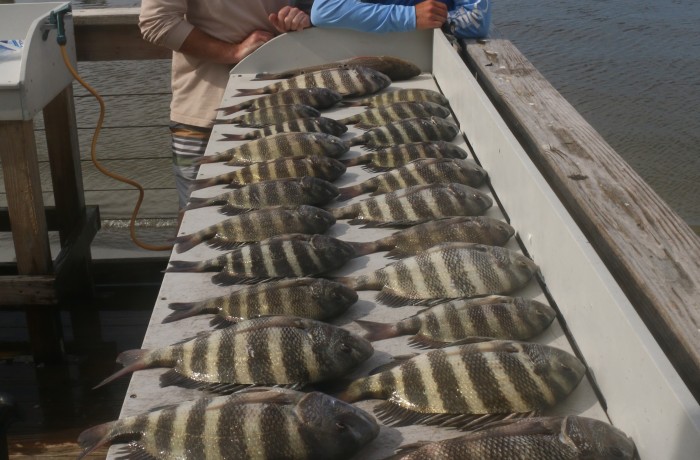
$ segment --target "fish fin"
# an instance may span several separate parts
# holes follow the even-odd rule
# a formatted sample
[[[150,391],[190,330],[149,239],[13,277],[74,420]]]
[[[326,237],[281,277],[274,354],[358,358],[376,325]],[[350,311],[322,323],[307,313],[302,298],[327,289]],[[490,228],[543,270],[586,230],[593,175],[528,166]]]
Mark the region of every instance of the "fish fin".
[[[222,237],[216,236],[206,241],[206,245],[212,248],[220,250],[225,250],[230,251],[255,242],[253,241],[240,242],[236,241],[227,241]]]
[[[410,253],[405,250],[398,247],[396,247],[392,249],[384,256],[390,259],[396,260],[405,258],[413,255],[415,255]]]
[[[216,329],[222,329],[230,326],[238,322],[244,318],[237,318],[219,315],[215,315],[210,321],[209,324]]]
[[[492,421],[482,424],[477,427],[470,429],[470,432],[481,432],[487,430],[498,429],[498,435],[521,434],[555,434],[559,433],[561,427],[560,422],[557,418],[540,418],[537,410],[532,412],[516,413],[511,413]]]
[[[391,361],[375,368],[370,371],[367,375],[373,375],[390,370],[402,364],[406,361],[411,359],[418,355],[418,353],[411,353],[409,354],[393,356]]]
[[[441,341],[417,334],[408,339],[408,344],[413,347],[423,349],[434,349],[482,342],[495,340],[493,339],[495,338],[474,336],[462,339],[458,341],[450,342]]]
[[[384,148],[388,146],[379,145],[375,145],[363,144],[361,148],[366,151],[371,152],[373,152]],[[357,143],[353,145],[358,145]]]
[[[387,426],[396,427],[406,426],[419,423],[420,419],[427,415],[419,413],[404,408],[391,401],[386,401],[381,403],[374,408],[374,412],[378,419]]]
[[[412,453],[427,445],[432,444],[432,441],[418,441],[413,443],[400,446],[396,449],[394,455],[381,459],[384,460],[399,460],[404,459],[407,455]]]
[[[364,224],[361,228],[380,228],[403,227],[408,227],[413,226],[419,223],[425,222],[425,220],[417,221],[406,221],[408,220],[398,221],[385,222],[375,221],[369,221],[365,219],[353,219],[348,222],[354,225],[359,225]]]
[[[209,309],[201,307],[199,302],[175,302],[168,305],[170,309],[174,311],[164,318],[162,322],[163,324],[206,313],[215,312],[216,308]]]
[[[187,251],[193,248],[203,242],[205,238],[205,235],[203,235],[198,232],[190,234],[184,235],[179,236],[175,238],[175,250],[177,254],[182,253]]]
[[[235,330],[237,334],[245,332],[249,332],[280,327],[300,329],[307,329],[307,323],[299,318],[290,316],[274,316],[270,315],[268,316],[258,316],[258,318],[267,318],[265,321],[257,322],[249,327],[240,327]]]
[[[242,275],[233,275],[223,271],[216,274],[212,277],[212,281],[216,284],[224,286],[236,284],[252,285],[255,284],[268,282],[275,281],[282,279],[281,277],[271,278],[258,277],[250,278],[246,277]]]
[[[365,192],[361,184],[357,185],[339,188],[339,194],[336,200],[339,201],[346,201],[361,194]]]
[[[170,266],[164,271],[169,272],[199,272],[203,271],[201,262],[199,261],[170,260]]]
[[[236,141],[249,140],[256,139],[260,137],[259,133],[255,131],[243,134],[239,134],[223,133],[219,141]]]
[[[220,213],[229,216],[233,216],[243,214],[250,212],[254,210],[253,208],[242,208],[232,204],[226,204],[217,211]]]
[[[368,332],[363,337],[370,341],[376,341],[399,336],[393,324],[374,322],[363,320],[355,320],[355,322]]]
[[[400,406],[391,400],[382,403],[375,407],[374,411],[380,421],[392,427],[398,427],[418,424],[443,427],[448,428],[455,428],[462,431],[470,431],[495,421],[507,418],[512,418],[515,414],[455,414],[433,413],[421,413],[410,410]]]
[[[117,452],[115,460],[156,460],[158,459],[146,451],[143,447],[136,443],[132,443],[125,446]]]
[[[445,342],[440,345],[438,345],[442,342],[436,342],[436,346],[432,348],[440,348],[478,343],[488,342],[498,340],[492,337],[478,336],[472,336],[455,341],[451,342]]]
[[[267,89],[263,87],[263,88],[241,89],[238,90],[238,93],[234,94],[235,97],[240,96],[255,95],[264,94],[268,94],[270,93],[266,93]]]
[[[148,364],[145,358],[150,350],[144,349],[137,349],[133,350],[128,350],[121,353],[117,357],[116,362],[123,365],[125,367],[105,379],[92,389],[96,389],[118,378],[138,370],[147,369]]]
[[[95,450],[111,442],[112,438],[110,433],[116,421],[112,421],[89,428],[81,433],[78,438],[78,444],[83,449],[77,459],[81,459],[93,452]]]
[[[362,166],[362,169],[368,172],[375,173],[381,173],[393,170],[394,168],[390,167],[378,166],[370,162]]]
[[[378,302],[390,307],[394,308],[403,306],[410,305],[413,300],[405,297],[394,294],[389,291],[385,288],[378,293],[375,297]]]

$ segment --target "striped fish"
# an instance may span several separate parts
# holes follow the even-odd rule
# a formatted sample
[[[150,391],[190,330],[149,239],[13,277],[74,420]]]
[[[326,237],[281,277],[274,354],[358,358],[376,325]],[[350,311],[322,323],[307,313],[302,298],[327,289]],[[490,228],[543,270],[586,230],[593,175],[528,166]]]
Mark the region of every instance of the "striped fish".
[[[353,166],[362,165],[363,169],[373,172],[382,172],[405,165],[414,160],[426,158],[448,158],[463,159],[468,157],[467,152],[453,143],[444,141],[434,141],[430,142],[417,142],[398,145],[369,152],[347,160],[341,160],[348,167]]]
[[[336,280],[355,290],[381,290],[376,299],[390,306],[396,306],[407,303],[419,304],[434,299],[433,303],[441,300],[497,294],[506,294],[522,287],[529,281],[538,269],[537,265],[530,259],[516,252],[500,247],[468,243],[443,243],[409,258],[404,259],[364,275],[340,278]]]
[[[272,237],[289,233],[311,234],[324,233],[335,223],[335,218],[325,210],[313,206],[304,205],[296,207],[279,207],[265,208],[232,217],[191,234],[180,235],[175,240],[175,249],[177,253],[182,253],[205,241],[211,246],[220,249],[231,249],[247,243],[263,240]]]
[[[363,224],[368,227],[397,226],[407,226],[414,225],[438,218],[448,217],[478,215],[483,214],[493,203],[490,197],[476,189],[462,184],[449,183],[413,186],[370,198],[362,201],[329,210],[336,219],[350,219],[349,224]]]
[[[580,416],[571,415],[567,416],[538,417],[503,421],[491,424],[484,429],[457,437],[436,442],[420,442],[400,447],[397,453],[383,460],[492,460],[517,459],[560,460],[564,459],[579,460],[587,459],[630,460],[637,458],[635,444],[625,433],[605,422]]]
[[[319,110],[327,109],[333,106],[342,100],[342,96],[337,92],[331,89],[325,88],[304,88],[300,89],[290,89],[267,95],[249,99],[234,105],[219,108],[225,116],[243,110],[253,111],[276,106],[297,104],[312,107]]]
[[[353,67],[346,69],[338,68],[318,71],[300,75],[259,88],[251,89],[240,89],[236,96],[240,96],[260,94],[269,94],[292,88],[306,88],[321,87],[335,90],[344,97],[361,96],[378,92],[391,84],[391,80],[385,75],[372,69],[364,67]]]
[[[269,107],[260,109],[240,115],[236,117],[218,121],[222,124],[232,124],[243,127],[261,128],[270,125],[282,123],[291,120],[299,118],[320,117],[320,112],[316,109],[312,107],[300,104],[291,104]]]
[[[241,320],[260,316],[289,315],[319,320],[326,320],[340,315],[359,299],[356,292],[339,283],[319,278],[295,278],[276,282],[264,283],[242,288],[227,295],[194,302],[180,302],[172,303],[168,306],[174,311],[162,321],[166,323],[201,314],[212,313],[217,315],[211,320],[211,326],[227,325]]]
[[[220,184],[228,184],[233,188],[256,182],[294,177],[298,178],[306,176],[317,177],[331,182],[336,180],[346,172],[346,166],[334,159],[323,156],[296,156],[252,164],[231,172],[204,179],[199,179],[192,181],[191,191]]]
[[[500,418],[529,415],[553,406],[570,394],[585,374],[585,366],[574,356],[560,349],[535,343],[507,341],[487,342],[449,347],[435,350],[395,363],[394,367],[355,381],[339,396],[343,401],[352,402],[367,398],[388,400],[375,407],[375,411],[381,421],[398,427],[416,423],[467,428]]]
[[[556,315],[555,311],[547,305],[537,301],[520,297],[496,296],[487,296],[482,298],[452,301],[434,306],[413,316],[394,324],[378,323],[361,320],[355,321],[368,332],[364,337],[371,341],[381,340],[406,335],[414,335],[409,340],[410,344],[424,348],[440,348],[453,342],[463,342],[467,340],[475,342],[493,339],[527,340],[541,333],[551,324]]]
[[[288,78],[321,70],[340,68],[351,68],[354,66],[358,66],[370,68],[387,75],[392,81],[405,80],[418,76],[421,72],[420,68],[411,62],[396,57],[388,56],[360,56],[329,63],[294,69],[273,73],[264,72],[256,75],[254,80],[267,80]]]
[[[426,250],[438,244],[449,242],[477,243],[490,246],[503,246],[514,234],[514,228],[502,221],[483,216],[475,217],[457,217],[432,220],[400,231],[375,241],[355,244],[358,255],[364,255],[381,251],[389,251],[385,256],[389,258],[402,258],[413,255]]]
[[[234,215],[256,209],[278,206],[323,205],[334,199],[339,193],[338,188],[329,182],[315,177],[305,176],[300,178],[290,178],[259,182],[253,183],[213,197],[207,198],[190,197],[188,205],[183,209],[187,210],[210,206],[222,206],[220,212],[230,215]]]
[[[184,402],[96,426],[81,433],[78,440],[83,451],[79,458],[83,458],[102,446],[126,442],[135,458],[199,460],[252,460],[275,459],[300,460],[336,460],[348,459],[379,435],[379,427],[373,417],[360,409],[319,392],[303,393],[279,388],[271,389],[255,389],[227,396],[207,397]]]
[[[443,183],[457,183],[474,187],[482,185],[486,179],[487,175],[486,171],[470,160],[449,159],[419,159],[399,168],[391,170],[366,180],[359,184],[338,189],[340,190],[339,201],[344,201],[364,193],[370,193],[374,196],[416,185],[425,185]]]
[[[287,132],[317,132],[330,134],[334,136],[340,136],[347,131],[347,126],[333,119],[325,117],[318,117],[314,118],[299,118],[278,124],[266,126],[266,127],[243,134],[234,134],[224,133],[220,140],[225,141],[250,140]]]
[[[230,166],[242,166],[286,157],[305,156],[327,156],[333,158],[337,158],[348,151],[348,146],[338,137],[326,133],[291,132],[275,134],[271,136],[253,140],[238,146],[216,154],[203,156],[198,159],[194,164],[201,164],[217,162],[225,162]]]
[[[136,371],[151,368],[172,368],[160,377],[161,386],[178,385],[211,391],[222,392],[235,391],[244,386],[257,385],[287,385],[301,388],[307,384],[344,376],[370,357],[373,353],[373,347],[368,341],[340,327],[309,319],[290,316],[272,316],[245,320],[223,329],[199,334],[188,341],[161,348],[150,350],[141,349],[125,351],[118,356],[117,362],[126,366],[94,387],[100,387],[120,377]]]
[[[358,129],[368,129],[403,119],[412,118],[436,116],[444,119],[450,115],[450,110],[441,105],[425,101],[417,102],[400,102],[375,108],[371,108],[361,113],[338,120],[342,124],[355,124]]]
[[[171,260],[167,272],[188,272],[221,271],[213,280],[223,284],[251,284],[259,281],[293,277],[312,276],[339,268],[356,255],[352,244],[328,236],[320,235],[289,234],[271,238],[236,249],[219,257],[203,261],[191,261]]]
[[[449,107],[449,102],[445,96],[435,90],[412,88],[414,89],[396,89],[391,91],[387,91],[368,97],[359,100],[349,101],[343,101],[343,104],[349,106],[359,106],[378,107],[391,104],[398,102],[403,102],[424,101],[436,103],[445,107]]]
[[[456,137],[460,129],[453,123],[438,117],[433,116],[429,118],[410,118],[397,121],[378,127],[370,129],[363,134],[354,137],[345,142],[350,146],[362,145],[365,149],[370,150],[414,142],[437,141],[450,141]]]

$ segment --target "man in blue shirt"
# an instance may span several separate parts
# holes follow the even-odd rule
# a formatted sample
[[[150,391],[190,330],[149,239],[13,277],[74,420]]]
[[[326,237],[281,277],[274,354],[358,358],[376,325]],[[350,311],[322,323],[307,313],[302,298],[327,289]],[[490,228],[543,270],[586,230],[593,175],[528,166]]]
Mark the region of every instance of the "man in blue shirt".
[[[461,38],[481,38],[487,35],[490,22],[490,0],[352,0],[314,0],[311,12],[311,21],[313,25],[321,27],[353,29],[368,32],[392,32],[422,29],[439,28],[446,24],[451,32]]]

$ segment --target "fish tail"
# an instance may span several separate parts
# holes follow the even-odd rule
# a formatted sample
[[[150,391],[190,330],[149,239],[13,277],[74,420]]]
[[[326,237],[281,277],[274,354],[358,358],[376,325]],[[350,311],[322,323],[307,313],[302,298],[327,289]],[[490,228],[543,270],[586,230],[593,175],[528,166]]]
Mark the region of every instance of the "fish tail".
[[[355,257],[371,254],[377,252],[382,249],[377,245],[377,242],[347,242],[355,249]]]
[[[81,459],[93,452],[95,450],[109,443],[113,438],[112,434],[116,421],[112,421],[89,428],[81,433],[78,438],[78,444],[83,450],[77,458]]]
[[[341,103],[342,105],[352,107],[356,107],[366,105],[361,101],[357,101],[343,100]]]
[[[163,319],[162,323],[167,323],[209,312],[205,304],[201,302],[175,302],[169,304],[169,308],[174,311]]]
[[[222,136],[221,141],[237,141],[251,139],[253,139],[257,136],[250,134],[252,133],[239,134],[223,133]]]
[[[337,278],[332,278],[332,280],[342,284],[347,287],[354,290],[357,290],[357,278],[355,277],[335,277]]]
[[[354,217],[355,216],[350,213],[350,211],[346,205],[342,207],[327,209],[336,220],[343,219],[350,217]]]
[[[365,164],[369,161],[367,156],[365,155],[361,155],[356,157],[342,160],[339,160],[347,167],[356,166],[358,165]]]
[[[219,107],[217,110],[221,111],[224,115],[229,115],[247,108],[251,106],[253,102],[251,99],[250,101],[246,101],[241,103],[229,106],[223,107]]]
[[[181,253],[191,249],[199,244],[215,235],[217,233],[207,230],[203,230],[191,234],[179,236],[175,238],[175,247],[176,253]]]
[[[121,353],[117,358],[116,362],[123,365],[125,367],[105,379],[92,389],[96,389],[123,376],[139,370],[146,369],[151,364],[147,357],[150,351],[145,349],[136,349],[134,350],[129,350]]]
[[[253,88],[251,89],[239,89],[238,93],[237,93],[233,96],[239,96],[256,95],[265,94],[267,89],[263,88]]]
[[[201,261],[193,261],[171,260],[170,265],[165,271],[168,272],[200,272],[205,271],[209,268],[207,264]]]
[[[210,155],[206,155],[208,156],[202,156],[194,160],[193,163],[194,165],[199,166],[203,164],[207,164],[212,163],[217,161],[216,156]]]
[[[193,191],[212,186],[219,184],[218,178],[214,177],[212,178],[200,179],[192,180],[189,188],[189,192],[193,192]]]
[[[337,198],[338,201],[346,201],[361,194],[366,192],[365,188],[362,183],[356,185],[339,188],[339,194]]]
[[[187,205],[183,209],[185,211],[204,207],[217,205],[226,203],[226,200],[215,198],[208,198],[190,197]]]
[[[363,320],[355,320],[355,322],[368,332],[363,337],[370,341],[376,341],[396,337],[400,334],[397,329],[393,324],[374,322]]]

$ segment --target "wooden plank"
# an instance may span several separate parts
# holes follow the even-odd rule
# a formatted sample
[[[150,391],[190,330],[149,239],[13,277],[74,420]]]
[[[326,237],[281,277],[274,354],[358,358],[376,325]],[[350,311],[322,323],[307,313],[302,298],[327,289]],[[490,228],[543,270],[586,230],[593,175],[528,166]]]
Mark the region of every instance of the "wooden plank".
[[[171,59],[172,52],[166,48],[157,46],[143,40],[138,25],[138,8],[110,8],[106,10],[73,10],[77,59],[82,61],[115,60]]]
[[[55,305],[58,301],[56,294],[55,283],[55,277],[48,275],[18,275],[16,276],[4,276],[0,277],[0,306],[35,305]]]
[[[700,399],[700,296],[700,239],[678,215],[661,199],[544,78],[510,42],[503,40],[491,40],[484,44],[468,43],[466,57],[504,117],[578,224],[587,236],[695,397]]]

